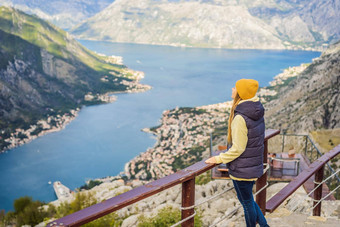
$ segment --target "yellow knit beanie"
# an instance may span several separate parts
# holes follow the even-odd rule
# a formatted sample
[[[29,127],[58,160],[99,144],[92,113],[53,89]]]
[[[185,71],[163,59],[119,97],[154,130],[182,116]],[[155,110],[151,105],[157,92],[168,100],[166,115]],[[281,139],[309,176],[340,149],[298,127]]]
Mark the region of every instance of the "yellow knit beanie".
[[[243,99],[243,100],[252,98],[256,95],[259,85],[258,81],[251,79],[241,79],[236,82],[236,89],[241,99]]]

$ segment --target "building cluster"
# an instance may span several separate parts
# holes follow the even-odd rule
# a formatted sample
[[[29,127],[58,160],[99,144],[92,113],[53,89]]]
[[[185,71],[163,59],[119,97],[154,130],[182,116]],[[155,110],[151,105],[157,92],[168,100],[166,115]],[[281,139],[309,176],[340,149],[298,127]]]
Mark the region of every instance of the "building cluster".
[[[39,120],[36,125],[31,125],[30,128],[26,129],[26,130],[18,128],[15,132],[11,133],[11,136],[8,138],[4,141],[10,144],[7,147],[7,149],[11,149],[29,142],[38,137],[46,134],[51,132],[55,132],[61,130],[77,116],[79,111],[79,107],[75,110],[70,110],[70,112],[63,115],[49,116],[44,120]]]
[[[269,83],[272,87],[273,86],[279,85],[285,83],[283,82],[289,78],[298,76],[301,73],[310,65],[308,64],[301,64],[300,66],[290,67],[286,69],[281,73],[274,77],[274,80]]]
[[[130,93],[143,92],[151,89],[151,86],[143,84],[140,84],[138,80],[134,80],[130,81],[126,80],[121,80],[123,81],[119,82],[127,87],[127,93]]]
[[[193,108],[177,108],[173,110],[164,111],[162,117],[160,126],[152,130],[157,137],[157,141],[153,148],[150,148],[145,152],[136,157],[125,165],[125,175],[130,179],[138,179],[142,180],[157,179],[173,173],[173,164],[176,158],[180,158],[195,146],[206,146],[205,142],[210,139],[210,134],[217,124],[218,125],[224,123],[231,106],[231,102],[225,103]]]

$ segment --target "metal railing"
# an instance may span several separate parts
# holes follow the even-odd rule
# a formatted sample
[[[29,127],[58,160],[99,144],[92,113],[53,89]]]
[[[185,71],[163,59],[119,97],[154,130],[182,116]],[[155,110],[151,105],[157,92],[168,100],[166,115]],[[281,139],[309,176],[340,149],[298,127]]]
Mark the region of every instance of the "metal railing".
[[[195,212],[194,207],[199,204],[195,204],[195,177],[215,167],[217,164],[206,164],[203,160],[175,173],[139,187],[133,189],[127,192],[102,202],[79,211],[52,222],[47,225],[48,227],[67,226],[79,226],[87,223],[132,204],[179,184],[182,184],[181,226],[194,226],[194,220]],[[267,173],[265,172],[256,182],[256,201],[263,213],[267,211],[272,212],[290,195],[308,179],[314,174],[316,183],[322,182],[323,176],[323,168],[328,161],[340,153],[340,145],[321,157],[311,164],[310,168],[304,171],[284,188],[267,202],[266,201]],[[268,143],[269,139],[279,134],[280,130],[266,130],[264,144],[265,148],[264,153],[264,163],[267,163]],[[313,213],[320,216],[321,206],[321,197],[322,187],[319,187],[314,194],[314,200],[319,202],[313,210]]]
[[[304,156],[309,159],[308,160],[310,164],[311,163],[318,159],[319,157],[323,156],[322,152],[321,152],[309,135],[293,134],[284,134],[286,133],[280,134],[282,137],[282,147],[281,151],[283,152],[286,149],[287,145],[287,137],[301,138],[300,139],[299,141],[295,141],[295,143],[300,143],[300,147],[303,151]],[[325,177],[328,177],[333,174],[334,176],[332,181],[328,181],[326,182],[327,186],[332,190],[335,186],[340,184],[340,177],[336,174],[333,173],[337,172],[331,167],[329,163],[326,163],[326,168],[325,166],[324,173]],[[340,199],[340,192],[338,189],[335,194],[335,198]],[[289,143],[288,146],[290,145]]]
[[[315,174],[314,187],[315,188],[314,193],[314,203],[313,216],[320,216],[321,212],[322,191],[322,187],[319,187],[323,181],[324,175],[324,167],[327,163],[329,161],[340,153],[340,145],[339,145],[319,158],[309,166],[309,168],[305,170],[301,173],[280,191],[269,200],[266,205],[266,211],[272,212],[284,201],[292,194],[313,175]]]

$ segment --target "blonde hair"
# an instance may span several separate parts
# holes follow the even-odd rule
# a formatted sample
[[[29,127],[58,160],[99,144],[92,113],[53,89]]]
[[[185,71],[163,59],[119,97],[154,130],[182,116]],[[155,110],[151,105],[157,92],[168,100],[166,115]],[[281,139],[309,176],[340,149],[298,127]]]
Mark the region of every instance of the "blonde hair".
[[[238,93],[236,93],[236,95],[233,101],[233,104],[231,109],[229,118],[228,123],[228,132],[227,141],[230,146],[232,145],[232,141],[231,128],[231,124],[234,117],[234,113],[235,109],[241,100],[242,100]]]

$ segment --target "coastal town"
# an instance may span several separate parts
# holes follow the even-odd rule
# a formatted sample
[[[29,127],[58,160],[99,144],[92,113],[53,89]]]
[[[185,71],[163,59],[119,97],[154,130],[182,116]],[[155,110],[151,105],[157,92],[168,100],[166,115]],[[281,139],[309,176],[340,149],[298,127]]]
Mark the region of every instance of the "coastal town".
[[[144,129],[144,131],[153,133],[157,137],[157,141],[153,148],[150,148],[146,151],[133,159],[125,165],[125,175],[130,179],[137,179],[144,180],[157,179],[173,173],[176,169],[176,163],[188,161],[183,159],[188,159],[195,161],[202,159],[202,153],[207,151],[209,148],[208,142],[210,138],[210,134],[217,125],[226,124],[226,118],[231,106],[231,102],[217,104],[193,108],[176,108],[173,110],[167,110],[163,112],[160,126],[150,129]],[[193,150],[200,151],[193,155],[186,155]]]
[[[71,121],[77,117],[80,109],[78,108],[62,115],[59,114],[55,116],[49,116],[44,120],[39,120],[36,125],[32,125],[27,129],[16,129],[16,132],[11,133],[10,137],[4,140],[8,143],[7,149],[11,149],[20,146],[46,134],[59,131],[65,128]]]

